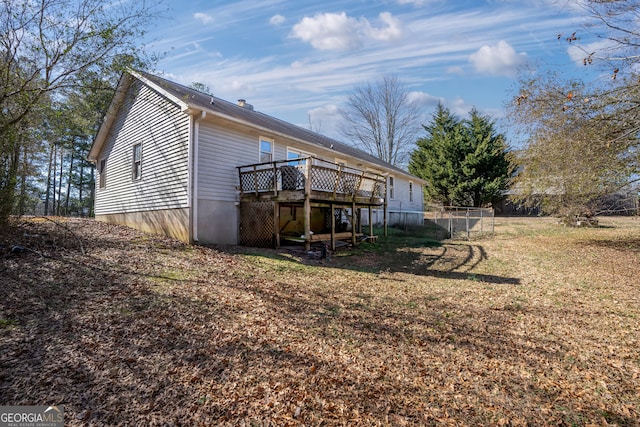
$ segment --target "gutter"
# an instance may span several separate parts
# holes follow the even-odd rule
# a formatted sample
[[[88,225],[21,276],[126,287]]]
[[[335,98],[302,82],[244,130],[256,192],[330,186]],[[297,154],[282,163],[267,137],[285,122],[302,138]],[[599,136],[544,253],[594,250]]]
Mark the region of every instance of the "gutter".
[[[198,230],[198,181],[199,159],[198,153],[199,141],[199,128],[200,123],[207,115],[206,111],[196,111],[190,111],[192,126],[190,126],[189,157],[190,187],[189,185],[190,195],[190,211],[191,233],[193,243],[199,243]]]

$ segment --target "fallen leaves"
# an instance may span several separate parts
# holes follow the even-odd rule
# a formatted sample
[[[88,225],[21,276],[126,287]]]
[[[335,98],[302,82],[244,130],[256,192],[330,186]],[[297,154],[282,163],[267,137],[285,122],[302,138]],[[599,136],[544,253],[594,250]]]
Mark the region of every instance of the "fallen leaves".
[[[65,228],[48,221],[23,221],[0,233],[1,281],[0,322],[0,392],[4,404],[65,404],[67,425],[114,424],[174,425],[607,425],[635,425],[639,415],[640,363],[637,357],[640,340],[637,258],[640,226],[631,220],[600,229],[557,229],[546,220],[496,223],[497,238],[468,243],[446,242],[441,247],[410,247],[396,253],[337,256],[323,266],[292,253],[235,248],[195,247],[121,227],[85,220],[57,219]],[[15,245],[33,249],[6,257]]]

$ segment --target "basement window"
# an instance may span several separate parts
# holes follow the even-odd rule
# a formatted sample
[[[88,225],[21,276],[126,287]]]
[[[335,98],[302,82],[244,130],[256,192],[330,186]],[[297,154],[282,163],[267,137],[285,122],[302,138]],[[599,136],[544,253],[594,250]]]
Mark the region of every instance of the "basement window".
[[[132,180],[139,180],[141,177],[141,143],[138,143],[133,146],[133,150],[132,175]]]

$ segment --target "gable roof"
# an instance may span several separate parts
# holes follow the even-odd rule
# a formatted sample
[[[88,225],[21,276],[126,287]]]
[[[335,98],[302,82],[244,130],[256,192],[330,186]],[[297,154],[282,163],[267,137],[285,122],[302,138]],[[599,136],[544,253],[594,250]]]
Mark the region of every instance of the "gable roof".
[[[368,163],[405,175],[422,182],[423,180],[398,167],[384,161],[361,150],[339,141],[265,114],[210,95],[146,72],[131,71],[122,75],[112,103],[90,151],[89,160],[95,161],[106,136],[125,93],[132,82],[132,77],[136,78],[181,106],[183,111],[192,110],[205,111],[209,114],[221,117],[259,129],[284,136],[301,142],[334,151],[338,156],[343,155],[362,160]]]

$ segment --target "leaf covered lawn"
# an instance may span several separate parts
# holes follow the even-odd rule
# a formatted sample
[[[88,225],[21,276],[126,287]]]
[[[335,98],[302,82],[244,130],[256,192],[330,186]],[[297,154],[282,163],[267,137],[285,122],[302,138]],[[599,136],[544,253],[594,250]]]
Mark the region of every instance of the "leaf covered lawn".
[[[599,229],[563,229],[549,219],[496,219],[496,237],[467,242],[411,238],[403,248],[382,242],[332,254],[328,260],[314,260],[297,251],[193,246],[90,220],[33,218],[16,221],[0,232],[0,405],[65,405],[65,425],[309,425],[504,425],[640,426],[640,221],[636,218],[604,218]]]

